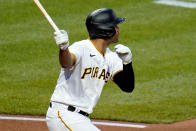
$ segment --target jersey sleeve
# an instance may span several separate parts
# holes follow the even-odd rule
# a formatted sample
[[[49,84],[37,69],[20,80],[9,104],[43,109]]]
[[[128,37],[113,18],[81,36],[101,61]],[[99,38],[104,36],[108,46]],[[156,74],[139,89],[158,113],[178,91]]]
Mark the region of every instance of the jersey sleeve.
[[[82,44],[78,43],[73,43],[69,48],[70,53],[74,55],[75,59],[75,65],[77,65],[81,59],[83,54],[83,48]]]
[[[111,62],[110,65],[111,63],[110,71],[112,80],[115,75],[116,74],[119,72],[123,71],[123,65],[122,61],[116,53],[112,53],[111,60],[110,58]]]

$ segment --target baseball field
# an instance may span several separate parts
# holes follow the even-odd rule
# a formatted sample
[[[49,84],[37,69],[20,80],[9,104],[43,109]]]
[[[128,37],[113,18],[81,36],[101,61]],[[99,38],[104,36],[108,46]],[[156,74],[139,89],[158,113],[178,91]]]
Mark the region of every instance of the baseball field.
[[[123,93],[117,86],[110,81],[105,86],[100,99],[90,118],[95,119],[100,119],[126,121],[141,123],[172,123],[196,118],[196,8],[173,6],[155,3],[156,0],[78,0],[40,0],[46,9],[60,29],[65,29],[69,35],[70,43],[88,38],[88,34],[85,25],[85,20],[88,14],[95,9],[106,7],[111,8],[120,16],[126,18],[126,22],[120,25],[120,38],[119,43],[125,44],[131,49],[133,56],[133,66],[135,74],[135,89],[131,94]],[[35,5],[32,0],[0,0],[0,114],[45,116],[49,102],[57,81],[60,69],[60,65],[58,59],[58,48],[55,43],[53,36],[53,30]],[[177,0],[181,2],[196,4],[196,0]],[[111,51],[116,44],[110,46]]]

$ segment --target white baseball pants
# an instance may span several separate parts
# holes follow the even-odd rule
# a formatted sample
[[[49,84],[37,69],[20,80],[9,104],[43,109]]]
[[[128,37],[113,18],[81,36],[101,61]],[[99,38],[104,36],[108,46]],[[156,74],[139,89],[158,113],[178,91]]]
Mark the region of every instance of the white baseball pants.
[[[82,115],[77,112],[72,112],[67,110],[68,106],[61,104],[56,103],[52,103],[52,107],[49,107],[47,113],[46,118],[47,124],[49,131],[102,131],[96,127],[96,126],[92,124],[91,120],[87,117]]]

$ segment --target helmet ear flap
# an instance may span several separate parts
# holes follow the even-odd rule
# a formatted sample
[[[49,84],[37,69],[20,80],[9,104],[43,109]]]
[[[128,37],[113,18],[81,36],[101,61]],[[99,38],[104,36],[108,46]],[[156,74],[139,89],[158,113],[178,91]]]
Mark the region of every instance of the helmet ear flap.
[[[114,36],[116,32],[115,28],[113,27],[112,26],[110,30],[103,30],[103,31],[105,35],[105,39],[108,39]]]
[[[99,35],[99,38],[108,39],[115,35],[116,32],[115,27],[111,27],[107,29],[100,29],[99,34],[97,31],[97,35]]]
[[[94,27],[96,28],[91,29],[93,28],[88,28],[89,35],[91,39],[101,38],[102,39],[108,39],[114,36],[116,32],[115,27],[112,27],[105,29],[98,28]]]

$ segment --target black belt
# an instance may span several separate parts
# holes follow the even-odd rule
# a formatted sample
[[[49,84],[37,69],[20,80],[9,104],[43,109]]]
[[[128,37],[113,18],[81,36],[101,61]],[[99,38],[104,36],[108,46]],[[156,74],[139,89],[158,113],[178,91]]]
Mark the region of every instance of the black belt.
[[[67,109],[68,110],[72,112],[74,112],[76,109],[77,108],[69,105]],[[85,116],[89,116],[89,114],[81,110],[77,113],[79,113]],[[52,103],[50,103],[50,107],[52,108]]]
[[[68,110],[73,112],[77,109],[74,107],[69,105],[68,108]],[[88,116],[89,114],[81,110],[77,113],[79,113],[85,116]]]

